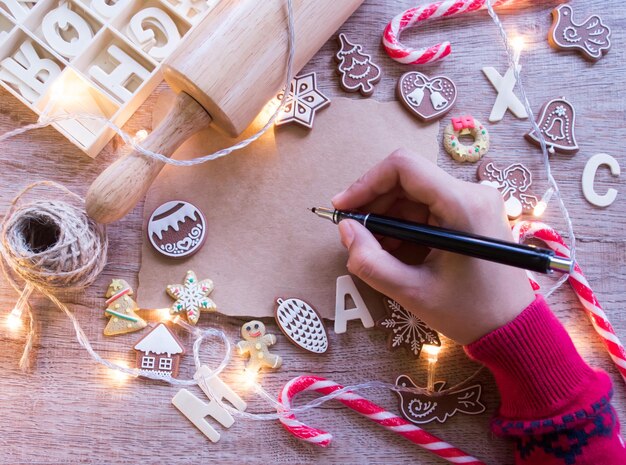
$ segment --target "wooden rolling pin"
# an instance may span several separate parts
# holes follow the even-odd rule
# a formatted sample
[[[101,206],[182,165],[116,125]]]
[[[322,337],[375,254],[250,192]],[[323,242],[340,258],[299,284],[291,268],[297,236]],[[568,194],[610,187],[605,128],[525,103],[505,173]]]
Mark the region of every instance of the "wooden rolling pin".
[[[142,144],[146,148],[169,156],[191,135],[213,123],[234,137],[242,133],[284,84],[288,51],[288,21],[286,0],[221,0],[217,6],[212,10],[164,63],[164,79],[178,94],[175,104],[163,121]],[[165,164],[133,152],[119,159],[101,173],[91,186],[86,196],[86,209],[90,217],[101,223],[113,222],[125,216],[143,197]],[[294,74],[298,72],[357,8],[364,0],[293,0],[296,47],[294,61]]]

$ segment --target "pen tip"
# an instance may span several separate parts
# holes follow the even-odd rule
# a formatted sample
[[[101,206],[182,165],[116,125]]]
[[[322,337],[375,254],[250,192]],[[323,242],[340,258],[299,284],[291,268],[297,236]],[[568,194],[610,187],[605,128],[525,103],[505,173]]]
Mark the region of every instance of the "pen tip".
[[[309,208],[310,211],[314,213],[316,212],[316,208],[314,206],[313,208]]]

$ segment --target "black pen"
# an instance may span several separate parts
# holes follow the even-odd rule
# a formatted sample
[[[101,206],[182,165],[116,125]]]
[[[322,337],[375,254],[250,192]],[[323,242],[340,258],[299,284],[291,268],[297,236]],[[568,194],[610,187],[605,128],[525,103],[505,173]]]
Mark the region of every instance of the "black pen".
[[[557,256],[552,250],[514,243],[472,234],[392,218],[378,215],[342,211],[320,207],[310,209],[318,216],[329,220],[336,224],[345,219],[352,219],[362,224],[373,234],[390,237],[419,244],[428,247],[447,251],[528,270],[547,274],[556,271],[566,273],[571,273],[574,263],[569,259]]]

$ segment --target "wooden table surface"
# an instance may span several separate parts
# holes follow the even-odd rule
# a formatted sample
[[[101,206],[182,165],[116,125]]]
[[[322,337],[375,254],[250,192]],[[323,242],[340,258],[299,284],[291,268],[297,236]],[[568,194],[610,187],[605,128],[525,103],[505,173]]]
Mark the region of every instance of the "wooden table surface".
[[[94,364],[77,344],[68,319],[39,295],[32,298],[39,334],[35,345],[32,370],[25,375],[16,367],[24,342],[0,324],[0,412],[0,464],[192,464],[218,460],[223,463],[424,463],[444,463],[332,402],[303,415],[306,421],[334,433],[336,442],[327,450],[306,446],[289,437],[278,425],[239,419],[229,431],[217,427],[223,434],[220,443],[211,444],[170,403],[176,388],[139,380],[115,382],[106,369]],[[575,54],[554,52],[546,41],[554,2],[537,2],[532,6],[502,16],[507,30],[525,35],[528,46],[521,59],[525,86],[535,112],[548,99],[565,95],[578,110],[576,133],[581,150],[576,156],[553,156],[552,165],[577,232],[577,257],[619,335],[626,340],[625,287],[626,219],[624,191],[606,210],[587,204],[581,190],[581,173],[589,156],[602,152],[610,153],[626,168],[622,142],[625,120],[623,91],[626,87],[624,36],[626,20],[617,0],[572,1],[577,17],[598,12],[613,29],[611,52],[595,65]],[[441,63],[422,68],[426,73],[447,75],[457,83],[459,98],[452,114],[471,114],[485,122],[497,95],[480,71],[486,65],[506,72],[506,58],[497,31],[485,13],[435,23],[402,36],[408,44],[427,44],[446,37],[453,42],[454,54]],[[324,357],[306,356],[281,338],[275,349],[286,360],[280,372],[262,378],[263,386],[274,395],[285,381],[308,371],[345,383],[376,379],[391,381],[404,372],[425,383],[425,360],[415,361],[402,352],[389,353],[384,350],[385,334],[353,325],[347,334],[336,336],[331,330],[331,352]],[[5,211],[13,195],[29,182],[45,179],[56,180],[84,196],[90,182],[117,156],[121,142],[115,138],[96,160],[89,159],[50,127],[7,141],[0,146],[0,211]],[[131,346],[138,336],[102,337],[105,288],[112,277],[124,278],[136,286],[142,228],[142,205],[125,219],[109,227],[110,248],[109,263],[101,277],[84,295],[66,295],[95,348],[108,358],[133,362]],[[489,373],[480,374],[488,411],[477,417],[458,415],[443,425],[431,424],[426,428],[491,464],[512,464],[512,445],[491,436],[487,424],[498,403],[498,394]],[[364,45],[385,73],[372,98],[394,101],[396,80],[408,69],[387,59],[380,45],[380,33],[389,19],[414,2],[410,0],[366,1],[342,29],[351,39]],[[625,388],[569,286],[564,286],[548,299],[587,361],[610,372],[615,386],[614,404],[622,417],[626,413]],[[532,170],[538,193],[548,188],[539,152],[521,137],[530,124],[507,114],[502,122],[488,126],[493,140],[491,154],[503,160],[522,161]],[[317,72],[321,90],[331,97],[347,95],[339,88],[332,58],[337,46],[332,39],[304,69]],[[457,384],[477,369],[459,347],[447,342],[441,355],[438,377]],[[0,91],[0,133],[34,121],[36,117],[5,91]],[[151,111],[162,84],[127,123],[128,133],[150,126]],[[455,164],[442,150],[439,164],[454,175],[467,180],[474,179],[475,166]],[[17,297],[7,284],[0,281],[0,310],[8,313]],[[222,328],[235,340],[241,321],[218,316],[209,321]],[[383,390],[364,393],[389,409],[397,409],[396,396]],[[623,183],[601,168],[596,185],[600,193],[610,186],[623,189]],[[268,411],[268,405],[250,392],[243,394],[252,412]],[[544,220],[562,231],[564,224],[552,202]],[[211,342],[207,359],[216,364],[221,357],[221,345]],[[181,368],[186,375],[193,370],[188,356]]]

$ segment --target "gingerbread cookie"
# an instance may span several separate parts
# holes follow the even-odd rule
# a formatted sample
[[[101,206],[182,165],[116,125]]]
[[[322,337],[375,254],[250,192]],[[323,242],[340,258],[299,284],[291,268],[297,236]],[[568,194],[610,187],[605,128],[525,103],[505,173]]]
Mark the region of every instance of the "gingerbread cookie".
[[[575,154],[579,149],[578,145],[575,138],[575,122],[576,116],[574,108],[566,99],[563,98],[551,100],[543,106],[540,116],[536,122],[546,142],[549,152],[553,154],[556,151],[567,154]],[[526,139],[540,147],[540,141],[534,129],[525,135]]]
[[[260,321],[254,320],[244,324],[241,329],[241,334],[244,340],[240,342],[236,345],[241,355],[249,354],[249,360],[246,369],[253,372],[257,372],[264,367],[275,369],[280,367],[282,363],[282,357],[270,353],[268,348],[276,343],[276,337],[271,334],[266,334],[266,330],[265,325]]]
[[[603,55],[609,51],[611,44],[610,40],[611,32],[610,28],[604,24],[599,16],[595,15],[589,17],[583,23],[577,24],[574,20],[572,7],[563,3],[552,11],[553,19],[553,23],[548,36],[550,45],[557,50],[561,49],[565,50],[572,49],[577,51],[582,54],[585,58],[592,61],[596,61],[603,57]]]
[[[441,117],[451,109],[456,101],[457,91],[455,84],[449,78],[442,76],[431,78],[422,73],[413,71],[401,76],[398,82],[397,89],[398,97],[405,107],[423,121],[430,121]]]
[[[207,296],[214,290],[214,283],[209,279],[198,281],[195,273],[190,270],[187,273],[183,284],[172,284],[167,286],[166,291],[172,298],[176,299],[170,308],[171,315],[182,313],[186,313],[187,319],[190,324],[195,325],[199,318],[201,311],[216,311],[216,304]]]
[[[486,128],[477,120],[470,116],[465,116],[457,118],[452,118],[450,124],[444,129],[443,138],[443,142],[445,150],[455,160],[461,162],[476,162],[486,154],[490,145],[490,137]],[[464,135],[469,135],[474,138],[474,143],[470,146],[463,144],[458,138]]]
[[[147,231],[149,240],[155,250],[168,257],[177,258],[187,257],[197,252],[203,244],[206,236],[206,221],[201,211],[191,203],[183,201],[170,201],[156,208],[148,221]]]
[[[348,92],[358,92],[367,97],[371,96],[374,90],[374,84],[380,81],[381,77],[381,72],[380,67],[371,62],[371,56],[363,53],[361,45],[351,43],[347,38],[345,34],[342,33],[337,37],[341,48],[335,56],[338,63],[337,73],[341,76],[341,87]]]
[[[275,125],[278,126],[290,123],[296,123],[304,126],[310,129],[313,127],[314,118],[317,110],[321,109],[330,104],[330,100],[317,89],[316,84],[316,73],[312,72],[307,74],[295,77],[292,81],[289,91],[286,96],[282,90],[277,96],[278,100],[286,99],[283,108],[275,120]]]
[[[276,322],[283,333],[289,340],[299,347],[309,352],[320,354],[325,353],[328,349],[328,339],[325,327],[321,318],[317,312],[307,303],[299,299],[292,298],[283,300],[279,298],[277,301],[277,307],[275,313]]]
[[[185,349],[179,339],[169,330],[165,324],[160,323],[137,343],[133,349],[137,351],[136,358],[137,367],[142,374],[149,374],[164,378],[176,377],[178,374],[181,356],[185,353]]]
[[[406,420],[416,424],[424,424],[436,420],[442,423],[457,413],[462,413],[470,415],[477,415],[483,413],[486,409],[485,405],[481,403],[480,399],[482,391],[482,386],[478,384],[467,387],[461,387],[450,392],[439,394],[444,388],[446,383],[442,381],[434,382],[435,391],[431,393],[427,392],[417,393],[402,391],[396,391],[399,397],[401,414]],[[395,382],[397,386],[414,389],[418,387],[408,375],[400,375]]]
[[[420,355],[423,345],[427,345],[442,346],[437,332],[433,330],[420,319],[412,313],[407,310],[394,300],[388,298],[384,298],[384,304],[387,311],[387,316],[376,323],[377,327],[389,332],[388,341],[388,348],[393,351],[401,347],[407,348],[417,359]]]
[[[515,219],[524,214],[531,214],[536,206],[538,201],[537,197],[529,193],[532,185],[532,174],[525,166],[520,163],[515,163],[508,166],[504,169],[499,169],[492,160],[486,160],[478,166],[477,176],[481,184],[492,186],[500,191],[505,203],[506,214],[511,219]]]
[[[113,279],[107,290],[105,297],[107,297],[105,314],[109,319],[108,323],[104,330],[104,335],[108,336],[128,333],[137,331],[147,326],[146,321],[139,317],[135,312],[138,308],[137,304],[131,297],[134,291],[124,279]]]

